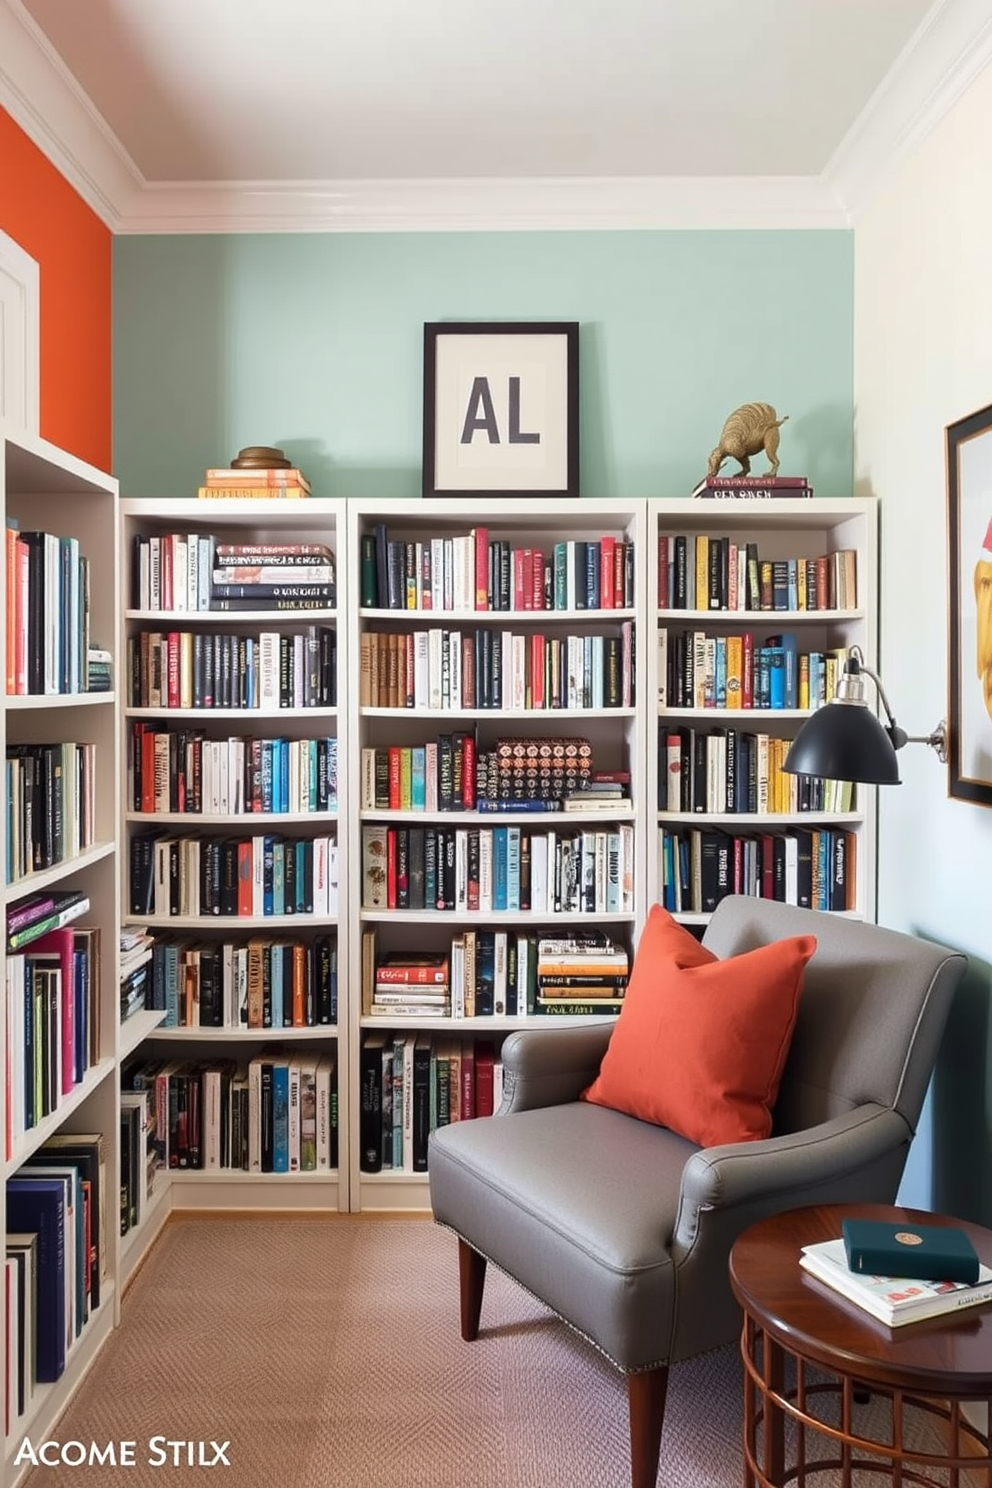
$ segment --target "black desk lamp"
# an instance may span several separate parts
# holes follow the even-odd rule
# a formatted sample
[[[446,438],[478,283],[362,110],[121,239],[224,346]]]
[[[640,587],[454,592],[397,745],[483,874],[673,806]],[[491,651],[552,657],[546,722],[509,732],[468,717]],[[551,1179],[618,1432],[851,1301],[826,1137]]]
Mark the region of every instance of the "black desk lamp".
[[[850,651],[834,698],[815,712],[800,728],[788,752],[783,768],[788,773],[817,776],[831,779],[877,784],[900,784],[896,751],[908,743],[922,742],[934,749],[942,763],[946,763],[946,727],[943,720],[928,736],[910,736],[896,723],[879,677],[865,665],[861,649],[855,646]],[[865,675],[874,681],[887,722],[884,726],[867,705],[864,680]]]

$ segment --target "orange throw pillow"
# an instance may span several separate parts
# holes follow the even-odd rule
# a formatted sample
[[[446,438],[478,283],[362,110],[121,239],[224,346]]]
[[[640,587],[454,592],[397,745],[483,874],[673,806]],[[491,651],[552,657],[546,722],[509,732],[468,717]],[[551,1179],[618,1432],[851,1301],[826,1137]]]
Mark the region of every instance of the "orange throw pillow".
[[[797,1017],[805,967],[817,947],[815,936],[802,936],[781,940],[723,961],[657,904],[650,912],[637,949],[623,1006],[595,1081],[582,1094],[582,1098],[668,1128],[704,1147],[768,1137],[772,1128],[772,1112]]]

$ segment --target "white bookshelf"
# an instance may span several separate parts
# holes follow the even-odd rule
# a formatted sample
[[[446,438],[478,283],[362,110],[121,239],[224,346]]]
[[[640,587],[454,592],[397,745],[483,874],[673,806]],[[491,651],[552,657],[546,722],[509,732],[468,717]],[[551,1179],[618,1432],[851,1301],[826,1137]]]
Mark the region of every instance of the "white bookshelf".
[[[714,729],[767,734],[788,743],[811,712],[810,708],[739,708],[686,706],[668,693],[660,706],[658,630],[667,628],[669,640],[683,630],[721,638],[750,632],[757,648],[771,634],[794,632],[799,652],[826,652],[858,645],[869,668],[877,666],[877,504],[872,500],[783,499],[760,500],[678,499],[649,501],[645,639],[649,725],[642,783],[646,813],[653,825],[647,841],[647,902],[664,902],[659,846],[660,832],[715,831],[736,838],[779,836],[800,829],[849,833],[854,843],[855,877],[850,905],[842,912],[870,920],[875,915],[876,787],[857,785],[850,808],[842,811],[788,811],[669,810],[660,792],[665,736],[670,729],[686,728],[704,734]],[[841,609],[713,609],[705,601],[690,608],[659,606],[659,537],[723,537],[742,548],[754,542],[762,559],[773,561],[818,556],[849,549],[856,554],[857,596]],[[705,925],[709,914],[697,906],[678,914],[688,924]]]
[[[59,1098],[52,1109],[5,1144],[3,1168],[5,1183],[55,1134],[101,1133],[106,1176],[101,1233],[101,1298],[67,1353],[65,1370],[56,1381],[35,1385],[24,1413],[14,1417],[5,1447],[2,1481],[12,1485],[25,1471],[13,1463],[16,1446],[26,1434],[39,1440],[47,1436],[117,1320],[121,1290],[116,1179],[119,1146],[117,1084],[119,1053],[117,966],[119,840],[117,691],[74,691],[49,694],[10,692],[5,689],[2,725],[5,751],[22,744],[91,743],[95,752],[92,841],[73,856],[10,881],[11,817],[4,811],[5,913],[34,892],[82,889],[90,906],[73,924],[100,927],[102,964],[95,1012],[98,1024],[91,1061],[81,1080]],[[92,641],[114,652],[115,680],[118,577],[116,532],[117,481],[38,437],[0,425],[0,494],[5,518],[18,522],[21,532],[38,531],[76,540],[90,567],[89,632]],[[8,1108],[20,1086],[10,1084],[12,1070],[25,1059],[25,1043],[13,1037],[7,957],[3,952],[6,999],[3,1039],[6,1077],[4,1084],[4,1130],[17,1114]],[[6,654],[8,602],[6,561],[0,570]],[[79,687],[86,688],[85,657],[80,657]]]
[[[244,944],[254,937],[291,939],[311,943],[316,936],[333,937],[338,950],[337,1020],[300,1027],[170,1026],[165,1012],[148,1015],[129,1051],[129,1063],[139,1060],[234,1061],[240,1069],[273,1045],[305,1055],[335,1054],[337,1061],[337,1103],[342,1123],[342,1154],[349,1102],[347,1042],[350,891],[345,866],[349,849],[349,814],[346,809],[347,747],[338,719],[347,707],[348,560],[343,550],[343,505],[333,500],[229,499],[179,499],[163,504],[132,498],[121,502],[120,542],[125,566],[119,645],[122,657],[128,654],[128,639],[175,629],[203,636],[272,633],[291,636],[314,624],[336,633],[335,694],[333,704],[307,707],[149,706],[130,685],[122,694],[122,922],[147,926],[153,935],[187,942]],[[133,838],[152,829],[201,841],[271,834],[289,841],[325,836],[337,839],[339,870],[337,914],[193,914],[133,912],[129,874]],[[129,787],[128,765],[133,729],[141,721],[154,723],[157,731],[197,730],[208,740],[333,738],[337,741],[338,801],[321,811],[141,811]],[[136,602],[144,599],[132,582],[137,541],[170,534],[210,535],[225,543],[325,543],[335,554],[336,592],[334,603],[321,610],[253,609],[226,611],[189,608],[179,614]],[[141,1233],[125,1237],[127,1267],[130,1272],[172,1209],[339,1211],[349,1208],[348,1163],[344,1156],[333,1169],[285,1174],[222,1168],[171,1167],[159,1172]]]
[[[348,718],[352,852],[349,875],[355,886],[349,983],[353,1000],[349,1085],[352,1091],[350,1151],[352,1208],[366,1210],[424,1209],[428,1203],[425,1173],[412,1171],[409,1151],[401,1165],[369,1172],[361,1154],[361,1046],[370,1029],[394,1034],[431,1033],[474,1043],[485,1038],[498,1049],[504,1035],[515,1027],[549,1027],[573,1019],[525,1012],[430,1019],[409,1014],[392,1019],[362,1011],[362,943],[365,933],[375,931],[377,953],[450,951],[452,939],[467,931],[506,930],[511,935],[563,932],[566,926],[579,924],[602,929],[631,949],[643,914],[644,815],[635,788],[644,770],[644,658],[639,643],[646,506],[645,502],[526,500],[511,497],[474,501],[348,502],[348,553],[355,570],[351,589],[359,598],[350,643],[350,706]],[[372,907],[362,902],[362,836],[365,828],[482,829],[513,826],[535,833],[550,830],[614,831],[621,822],[632,836],[632,901],[618,914]],[[530,637],[590,636],[619,638],[623,626],[634,627],[633,696],[626,706],[507,707],[505,692],[496,706],[481,706],[481,687],[470,707],[457,691],[441,705],[384,706],[381,697],[363,694],[362,638],[377,633],[405,636],[438,629],[464,638],[481,629]],[[591,742],[595,770],[629,770],[634,784],[634,802],[607,813],[482,813],[475,809],[385,809],[362,798],[362,751],[425,746],[444,734],[471,731],[479,753],[508,736],[537,740],[575,735]],[[491,542],[552,553],[556,543],[597,541],[605,535],[633,545],[633,603],[594,610],[583,607],[522,608],[510,574],[508,608],[493,609],[458,601],[456,582],[450,608],[394,608],[377,601],[362,606],[362,547],[378,526],[384,526],[391,541],[410,544],[415,553],[484,527]]]

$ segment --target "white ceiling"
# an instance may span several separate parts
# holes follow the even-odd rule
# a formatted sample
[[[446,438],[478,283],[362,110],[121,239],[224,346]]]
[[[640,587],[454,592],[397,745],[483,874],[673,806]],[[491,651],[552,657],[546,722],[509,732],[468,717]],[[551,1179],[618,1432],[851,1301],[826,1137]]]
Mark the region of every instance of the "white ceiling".
[[[847,222],[887,165],[937,119],[992,53],[992,0],[375,0],[0,0],[0,100],[116,231],[394,227],[702,225],[827,225]]]

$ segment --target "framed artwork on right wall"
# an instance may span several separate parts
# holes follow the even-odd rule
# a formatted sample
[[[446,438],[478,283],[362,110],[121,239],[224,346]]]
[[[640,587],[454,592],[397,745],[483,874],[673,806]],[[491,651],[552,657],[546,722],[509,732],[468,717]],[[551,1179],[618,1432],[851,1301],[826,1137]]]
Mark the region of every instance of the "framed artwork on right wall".
[[[950,797],[985,806],[992,806],[992,404],[946,426],[947,505],[949,569],[949,697],[948,784]]]

